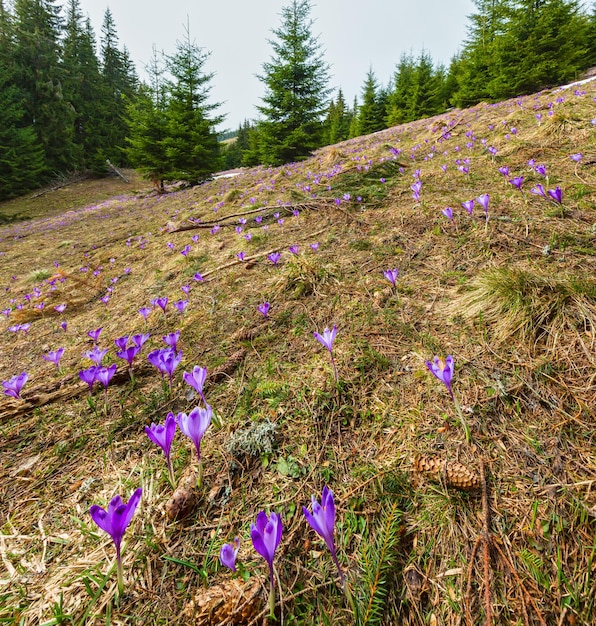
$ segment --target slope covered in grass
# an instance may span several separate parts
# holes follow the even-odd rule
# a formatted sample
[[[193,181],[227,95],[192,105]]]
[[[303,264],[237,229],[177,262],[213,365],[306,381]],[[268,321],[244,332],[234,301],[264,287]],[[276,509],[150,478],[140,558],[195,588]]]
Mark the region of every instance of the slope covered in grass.
[[[354,619],[325,546],[306,523],[301,507],[326,484],[334,491],[337,509],[336,544],[361,624],[481,623],[489,611],[493,623],[573,624],[594,622],[594,556],[596,548],[595,443],[596,368],[596,81],[500,103],[459,110],[322,149],[307,161],[272,169],[259,168],[160,196],[147,190],[1,228],[0,282],[4,285],[0,374],[5,381],[25,370],[29,376],[19,399],[4,397],[0,406],[0,554],[0,620],[7,624],[206,623],[261,623],[266,612],[267,565],[252,548],[249,529],[260,509],[280,513],[285,531],[276,558],[279,617],[291,624],[345,624]],[[187,520],[173,523],[166,514],[172,491],[163,454],[145,435],[144,426],[194,408],[199,400],[181,376],[198,364],[210,370],[204,393],[216,415],[202,442],[203,480]],[[116,493],[126,499],[140,486],[143,498],[123,541],[125,596],[118,598],[113,544],[88,515],[92,503],[105,507]],[[91,331],[102,327],[98,346],[109,350],[103,361],[119,367],[106,392],[96,384],[92,398],[78,371],[90,367]],[[146,357],[177,329],[182,357],[170,390]],[[150,337],[133,363],[134,384],[113,343],[118,336],[149,333]],[[178,431],[171,452],[177,481],[197,464],[193,444]],[[434,357],[454,356],[453,391],[460,410],[424,363]],[[217,562],[220,546],[238,536],[245,577],[235,578]],[[328,352],[312,335],[336,324],[336,383]],[[488,219],[477,199],[470,215],[461,204],[489,193]],[[64,346],[61,370],[41,357]],[[384,278],[383,270],[400,269],[395,286]],[[256,308],[270,302],[267,318]],[[169,298],[164,310],[151,301]],[[188,299],[182,314],[173,304]],[[453,222],[442,213],[450,206]]]

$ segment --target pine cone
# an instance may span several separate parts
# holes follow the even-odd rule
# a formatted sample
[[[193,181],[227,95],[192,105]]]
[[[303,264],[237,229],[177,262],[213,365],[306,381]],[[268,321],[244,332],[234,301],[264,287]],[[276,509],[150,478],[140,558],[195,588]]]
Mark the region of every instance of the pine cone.
[[[180,480],[176,489],[166,504],[166,514],[171,521],[181,520],[191,515],[198,503],[197,478],[193,468],[191,467],[186,470],[184,475]]]
[[[438,458],[418,456],[414,460],[413,464],[416,471],[437,480],[442,480],[447,487],[451,487],[467,491],[472,491],[480,488],[480,477],[466,466],[455,461],[442,460]]]
[[[231,375],[244,359],[245,359],[247,352],[243,347],[231,355],[226,362],[214,369],[209,376],[209,381],[213,383],[221,382],[225,377]]]
[[[211,586],[203,590],[188,603],[183,611],[184,623],[199,626],[233,625],[238,626],[251,622],[259,613],[263,606],[263,581],[259,578],[252,578],[246,583],[237,578],[227,580],[218,585]]]

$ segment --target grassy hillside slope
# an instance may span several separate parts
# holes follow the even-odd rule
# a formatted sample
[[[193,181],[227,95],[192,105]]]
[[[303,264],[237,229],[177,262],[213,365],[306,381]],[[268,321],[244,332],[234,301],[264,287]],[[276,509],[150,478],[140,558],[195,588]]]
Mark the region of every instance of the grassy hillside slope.
[[[95,204],[69,199],[68,211],[57,213],[48,193],[27,209],[40,217],[0,228],[0,282],[3,286],[0,375],[4,381],[25,370],[29,376],[19,400],[5,396],[0,402],[0,622],[19,624],[72,624],[262,623],[266,614],[267,566],[251,545],[250,528],[260,510],[279,512],[285,529],[276,558],[278,617],[288,624],[477,624],[586,624],[595,622],[596,462],[596,81],[500,103],[459,110],[328,147],[300,164],[250,170],[191,189],[159,195],[141,187]],[[172,491],[163,454],[145,435],[144,426],[196,407],[199,400],[181,376],[198,364],[209,369],[204,395],[216,414],[202,441],[203,486],[190,492],[190,514],[184,521],[170,521]],[[113,544],[88,515],[92,503],[105,507],[116,493],[125,499],[142,486],[142,500],[123,541],[125,596],[118,598]],[[326,484],[334,491],[337,509],[336,546],[358,612],[355,619],[325,545],[306,523],[302,510]],[[105,394],[97,383],[91,397],[78,371],[90,367],[91,331],[102,327],[98,343],[118,369]],[[177,329],[182,357],[170,390],[146,357]],[[198,466],[193,444],[178,431],[171,452],[177,481]],[[137,332],[151,335],[133,364],[133,382],[112,341]],[[238,536],[243,575],[234,576],[217,563],[220,546]],[[434,357],[454,356],[453,401],[445,387],[425,366]],[[312,335],[337,325],[333,354],[339,378],[336,382],[329,353]],[[470,215],[461,204],[489,193],[488,219],[477,200]],[[61,370],[41,357],[64,346]],[[382,274],[394,267],[400,271],[394,286]],[[165,311],[150,301],[168,297]],[[270,302],[267,318],[256,308]],[[173,304],[188,299],[182,314]],[[24,213],[13,200],[11,213]],[[450,206],[453,222],[442,213]]]

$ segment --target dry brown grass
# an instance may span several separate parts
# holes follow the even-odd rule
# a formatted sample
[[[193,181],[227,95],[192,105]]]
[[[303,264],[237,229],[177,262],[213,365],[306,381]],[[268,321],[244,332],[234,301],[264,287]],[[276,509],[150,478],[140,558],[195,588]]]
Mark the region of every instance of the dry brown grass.
[[[463,624],[468,608],[475,623],[482,623],[489,605],[493,624],[587,624],[595,621],[596,463],[594,459],[596,390],[595,275],[596,170],[588,157],[575,165],[570,153],[596,154],[593,126],[595,82],[582,97],[571,89],[446,114],[347,142],[296,165],[250,170],[194,188],[158,196],[145,189],[73,211],[42,216],[44,199],[38,204],[39,218],[0,229],[1,282],[7,290],[0,308],[15,308],[3,325],[0,371],[3,380],[25,369],[31,375],[20,402],[5,397],[0,408],[0,622],[20,624],[133,624],[197,623],[196,607],[261,596],[251,585],[267,570],[250,545],[249,526],[261,508],[282,514],[284,535],[277,560],[284,624],[345,624],[352,620],[324,545],[306,525],[300,508],[327,483],[335,492],[338,511],[337,552],[360,603],[382,615],[368,624]],[[203,440],[204,482],[197,509],[184,524],[168,522],[165,508],[171,494],[164,459],[143,433],[144,425],[195,406],[180,373],[202,364],[214,373],[205,391],[218,416]],[[142,331],[151,333],[150,349],[161,346],[161,335],[180,328],[183,357],[171,395],[164,396],[159,378],[143,357],[136,366],[134,388],[122,364],[108,393],[107,416],[98,391],[95,412],[77,375],[91,343],[85,332],[103,326],[100,342],[115,362],[114,337]],[[142,485],[142,502],[124,540],[126,595],[118,600],[111,541],[94,527],[88,512],[91,503],[105,505],[116,492],[125,497]],[[488,489],[485,510],[478,493],[458,491],[436,471],[437,482],[413,470],[418,455],[446,467],[467,467],[475,477],[485,465]],[[423,364],[435,355],[453,354],[457,366],[452,386],[472,431],[468,445],[447,392]],[[220,546],[238,535],[242,540],[239,559],[253,575],[245,587],[232,582],[216,562]],[[526,163],[531,158],[548,166],[549,187],[562,186],[566,217],[545,200],[527,193],[541,179]],[[154,297],[184,298],[183,285],[191,285],[187,313],[153,311],[145,323],[137,311]],[[335,386],[329,356],[311,333],[338,324],[334,354],[341,380]],[[478,208],[471,219],[459,204],[484,192],[492,194],[487,228]],[[177,477],[195,460],[190,446],[178,433],[173,454]],[[250,436],[251,428],[276,425],[272,451],[260,451]],[[232,224],[211,235],[210,227],[169,232],[167,225],[192,226],[188,218]],[[501,164],[526,177],[524,197],[497,173]],[[65,345],[62,375],[40,357]],[[473,554],[477,536],[487,536],[503,553]],[[33,271],[63,271],[64,282],[32,281]],[[412,173],[420,167],[423,185],[420,204],[411,199]],[[376,569],[377,546],[391,547],[384,562],[390,570]],[[388,286],[381,271],[399,267],[397,286]],[[472,158],[469,176],[457,171],[455,159]],[[445,205],[455,208],[457,229],[440,214]],[[7,331],[8,325],[32,321],[28,334]],[[266,321],[255,309],[263,300],[272,304]],[[547,103],[564,96],[549,121]],[[276,267],[266,257],[273,249],[283,253]],[[250,210],[265,206],[261,225]],[[403,149],[396,165],[388,146]],[[107,305],[98,301],[110,286],[113,290]],[[62,315],[52,309],[60,301],[68,304]],[[228,443],[248,440],[232,454]],[[499,150],[492,158],[480,140]],[[193,247],[186,259],[178,252],[187,244]],[[299,245],[299,256],[289,254],[289,245]],[[518,135],[504,139],[513,123]],[[40,296],[22,300],[38,286]]]

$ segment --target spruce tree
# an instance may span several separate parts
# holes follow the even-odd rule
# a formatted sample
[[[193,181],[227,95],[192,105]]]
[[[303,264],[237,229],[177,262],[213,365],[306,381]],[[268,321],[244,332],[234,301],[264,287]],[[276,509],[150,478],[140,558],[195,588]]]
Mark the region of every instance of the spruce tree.
[[[402,54],[394,75],[393,89],[388,95],[386,111],[386,122],[388,126],[398,125],[410,120],[410,112],[412,109],[411,101],[415,80],[416,67],[413,56]]]
[[[63,57],[64,83],[63,88],[65,97],[71,104],[75,112],[74,129],[74,140],[77,150],[77,164],[79,169],[92,170],[98,173],[105,171],[105,141],[103,141],[105,124],[101,125],[101,77],[99,65],[94,46],[95,37],[89,20],[83,23],[79,0],[69,0],[63,45]]]
[[[38,185],[40,177],[45,167],[44,154],[33,126],[24,124],[24,95],[15,82],[15,74],[13,62],[14,40],[11,16],[0,1],[0,200],[20,195]]]
[[[359,136],[372,133],[385,128],[384,118],[385,116],[385,107],[381,90],[371,67],[367,74],[362,90],[362,104],[359,109],[357,127]]]
[[[341,89],[339,89],[336,100],[332,100],[329,106],[324,124],[324,131],[323,140],[325,145],[331,145],[345,140],[349,138],[350,126],[352,119],[352,114],[347,106]]]
[[[164,68],[154,47],[152,60],[147,68],[150,80],[150,85],[141,85],[136,98],[127,100],[127,112],[128,130],[126,152],[127,159],[144,177],[150,179],[157,190],[163,193],[165,181],[171,168],[167,156],[165,143],[168,133],[168,120],[167,116],[168,100],[165,81],[163,77]]]
[[[411,96],[409,103],[408,116],[409,121],[432,116],[437,114],[443,110],[443,102],[441,97],[442,85],[442,76],[439,72],[435,71],[431,57],[426,51],[422,51],[418,59],[413,78],[413,86]]]
[[[168,58],[168,68],[174,79],[170,86],[167,120],[167,136],[164,141],[169,165],[168,178],[183,180],[191,184],[196,184],[221,168],[222,162],[220,158],[218,141],[215,126],[223,121],[223,117],[212,114],[221,105],[208,102],[212,73],[205,74],[204,65],[209,56],[190,39],[190,34],[187,26],[185,39],[178,42],[176,54]]]
[[[54,5],[53,0],[15,0],[15,47],[14,52],[15,84],[24,96],[23,104],[24,114],[22,120],[23,126],[33,126],[45,155],[46,165],[44,173],[46,178],[76,168],[76,156],[73,140],[74,124],[74,114],[71,104],[64,98],[63,87],[63,70],[60,63],[60,41],[61,29],[60,8]]]
[[[264,163],[277,164],[293,161],[306,157],[322,143],[322,118],[328,105],[328,97],[331,91],[328,87],[329,77],[329,68],[317,37],[312,35],[311,5],[309,0],[294,0],[282,10],[282,26],[272,31],[277,39],[270,42],[274,53],[271,60],[263,64],[263,74],[258,78],[266,85],[262,105],[257,107],[264,118],[259,125],[261,156]]]
[[[105,155],[113,164],[121,166],[126,165],[124,145],[127,132],[127,124],[126,117],[127,103],[134,98],[137,87],[137,77],[126,50],[121,51],[118,46],[119,41],[113,17],[108,7],[105,12],[102,26],[101,47],[101,57],[102,93],[97,112],[101,120],[103,130],[104,144],[103,148]]]

